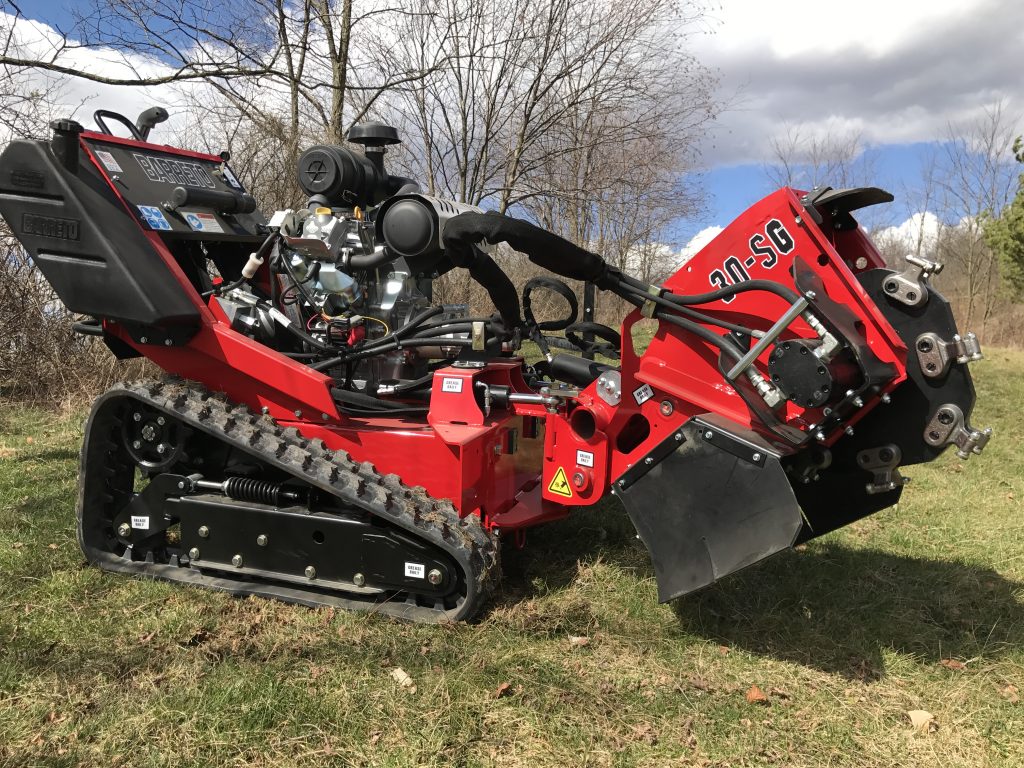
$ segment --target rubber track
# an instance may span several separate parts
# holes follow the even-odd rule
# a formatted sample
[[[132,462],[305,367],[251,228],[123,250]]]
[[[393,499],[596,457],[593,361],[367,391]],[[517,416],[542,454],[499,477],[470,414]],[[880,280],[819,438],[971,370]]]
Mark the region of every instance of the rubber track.
[[[187,566],[135,561],[86,546],[80,530],[80,541],[87,556],[105,569],[185,582],[241,594],[255,594],[310,605],[331,605],[353,610],[372,611],[420,622],[468,621],[482,609],[500,579],[499,549],[495,538],[484,530],[477,515],[460,518],[450,501],[431,498],[422,487],[406,487],[397,475],[380,475],[371,463],[353,461],[345,451],[332,451],[322,441],[306,439],[296,428],[282,428],[268,416],[254,414],[246,406],[228,401],[223,395],[211,393],[195,382],[169,380],[116,384],[96,400],[86,430],[86,440],[82,450],[79,503],[79,526],[87,504],[97,498],[96,488],[87,489],[89,473],[106,469],[88,465],[90,456],[96,459],[94,440],[108,441],[104,464],[109,467],[110,433],[93,436],[93,428],[101,426],[116,399],[128,398],[164,412],[193,429],[211,435],[336,497],[343,505],[362,509],[442,549],[463,569],[467,593],[461,604],[448,610],[417,605],[412,601],[361,599],[357,593],[332,592],[327,594],[281,583],[211,577]],[[107,501],[111,495],[99,493]]]

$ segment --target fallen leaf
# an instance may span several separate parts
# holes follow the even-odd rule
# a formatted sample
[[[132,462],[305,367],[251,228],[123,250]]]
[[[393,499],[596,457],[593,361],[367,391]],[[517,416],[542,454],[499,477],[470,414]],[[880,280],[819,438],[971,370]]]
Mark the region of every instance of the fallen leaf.
[[[139,637],[139,643],[147,643],[152,640],[155,635],[155,630],[145,634]]]
[[[1008,684],[1000,690],[1000,695],[1012,704],[1016,704],[1020,702],[1019,689],[1014,684]]]
[[[730,650],[728,646],[723,645],[719,645],[718,648],[719,653],[724,656],[729,654]]]
[[[792,698],[788,692],[784,690],[779,688],[774,687],[769,690],[769,695],[783,700],[788,700]]]
[[[34,443],[34,439],[32,436],[28,436],[25,440],[26,444],[32,444]]]
[[[25,545],[21,542],[15,542],[11,545],[13,549],[19,549],[23,547]]]
[[[48,713],[46,718],[47,722],[52,723],[56,720],[57,716],[56,712],[54,710],[50,710]]]
[[[381,733],[376,731],[370,734],[368,741],[369,746],[374,746],[380,741],[381,737]]]
[[[939,665],[954,671],[961,671],[967,668],[964,662],[954,659],[948,658],[938,661]]]
[[[770,698],[756,685],[752,685],[746,693],[746,698],[747,702],[766,706],[770,704]]]
[[[580,647],[588,645],[590,642],[590,638],[585,636],[575,636],[569,635],[568,640],[570,645],[576,647]]]
[[[933,714],[924,710],[911,710],[906,713],[910,720],[915,731],[921,733],[929,733],[938,730],[938,722]]]
[[[648,722],[632,727],[633,736],[637,740],[653,745],[657,743],[658,738],[653,726]]]
[[[710,692],[714,690],[713,685],[704,679],[698,676],[692,676],[688,678],[687,683],[692,687],[705,692]]]
[[[751,720],[746,718],[741,718],[739,722],[744,727],[748,728],[752,727],[753,724]]]
[[[496,689],[494,693],[494,698],[499,699],[505,696],[510,695],[512,688],[511,684],[507,682],[502,682]]]
[[[391,677],[405,690],[412,694],[416,693],[416,685],[410,676],[401,667],[396,667],[390,671]]]
[[[48,545],[48,549],[55,550],[59,548],[59,544],[52,543]]]

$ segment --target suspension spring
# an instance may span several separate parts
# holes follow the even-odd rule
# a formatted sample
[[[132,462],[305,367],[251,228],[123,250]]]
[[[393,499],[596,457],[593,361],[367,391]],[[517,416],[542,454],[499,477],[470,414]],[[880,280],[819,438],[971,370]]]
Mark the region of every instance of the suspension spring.
[[[277,506],[281,506],[282,499],[290,497],[294,495],[284,493],[281,484],[274,483],[249,478],[231,477],[226,480],[223,485],[223,492],[229,497],[235,500]]]

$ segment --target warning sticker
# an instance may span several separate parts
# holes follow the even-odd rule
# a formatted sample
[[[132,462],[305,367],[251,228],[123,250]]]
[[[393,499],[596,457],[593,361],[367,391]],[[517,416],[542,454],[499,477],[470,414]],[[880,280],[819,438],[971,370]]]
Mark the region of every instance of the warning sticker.
[[[119,173],[124,171],[110,152],[100,150],[96,150],[95,154],[107,170],[112,172]]]
[[[651,387],[647,384],[644,384],[632,392],[637,405],[640,405],[654,397],[654,393]]]
[[[147,206],[139,205],[138,208],[144,219],[151,229],[156,230],[171,230],[172,228],[161,210],[155,206]]]
[[[554,494],[568,498],[572,498],[573,494],[564,469],[559,467],[548,487],[548,491]]]
[[[425,565],[421,563],[405,562],[405,577],[421,579],[425,578]]]
[[[139,530],[149,530],[149,524],[150,518],[147,516],[131,516],[131,528]]]
[[[180,211],[186,221],[193,230],[197,231],[219,233],[223,233],[223,229],[214,214],[202,212]]]
[[[577,450],[576,459],[578,465],[585,467],[594,467],[594,454],[590,452],[579,450]]]
[[[442,383],[442,391],[452,393],[462,393],[463,379],[459,378],[443,378]]]

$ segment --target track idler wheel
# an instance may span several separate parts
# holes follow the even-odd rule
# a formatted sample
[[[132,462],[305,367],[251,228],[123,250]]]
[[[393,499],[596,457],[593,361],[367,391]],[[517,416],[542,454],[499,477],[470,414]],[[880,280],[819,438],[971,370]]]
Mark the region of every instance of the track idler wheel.
[[[173,465],[181,455],[184,442],[184,427],[178,422],[140,403],[128,410],[122,423],[121,435],[128,453],[138,466],[151,472],[164,471]]]

